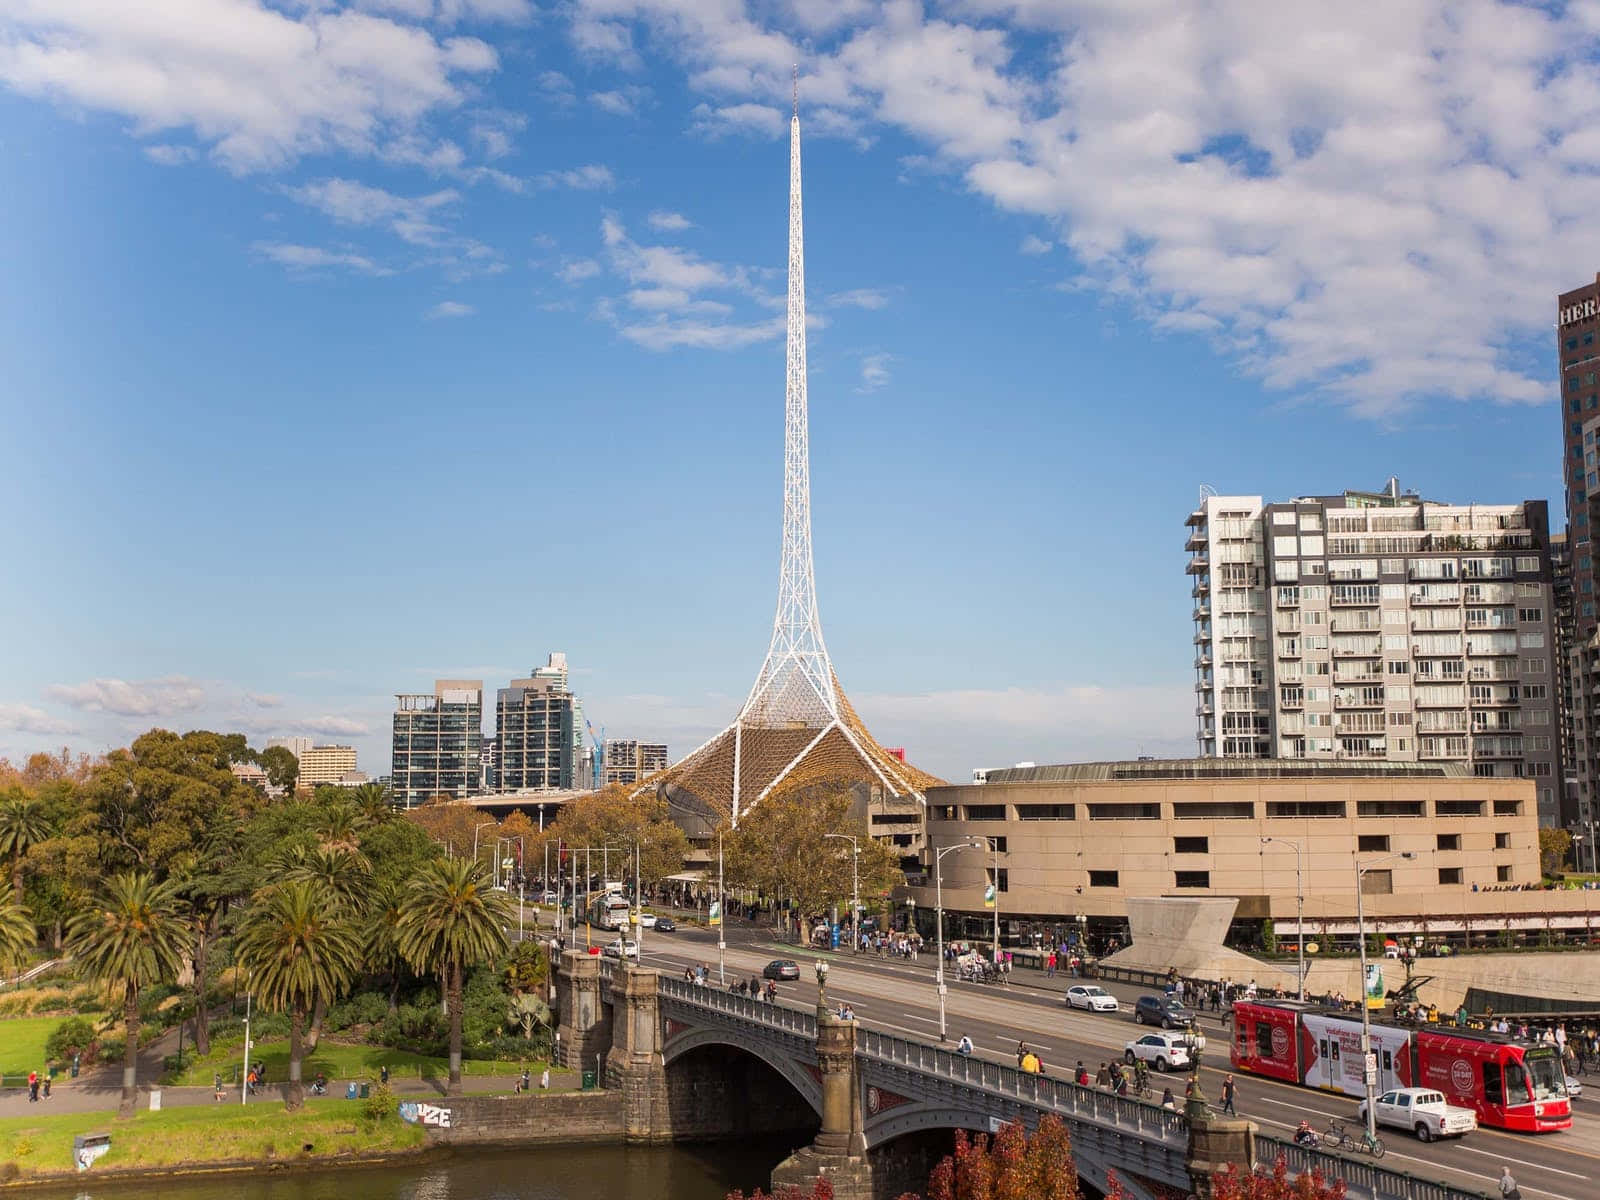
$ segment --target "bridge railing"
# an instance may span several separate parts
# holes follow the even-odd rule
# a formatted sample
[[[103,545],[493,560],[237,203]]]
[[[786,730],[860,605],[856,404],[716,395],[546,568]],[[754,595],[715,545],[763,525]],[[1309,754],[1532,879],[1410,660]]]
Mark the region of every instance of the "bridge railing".
[[[1327,1180],[1340,1179],[1345,1181],[1350,1195],[1375,1200],[1490,1200],[1487,1192],[1464,1188],[1381,1167],[1369,1161],[1300,1146],[1290,1141],[1257,1132],[1255,1140],[1258,1166],[1270,1167],[1281,1156],[1292,1176],[1319,1170]]]
[[[817,1037],[817,1020],[814,1012],[738,995],[715,987],[692,984],[685,980],[663,975],[658,980],[658,994],[702,1008],[739,1017],[770,1028],[792,1032],[813,1040]]]
[[[1179,1141],[1187,1140],[1187,1125],[1181,1114],[1154,1104],[1150,1104],[998,1063],[871,1030],[861,1030],[858,1035],[858,1050],[867,1056],[1023,1100],[1061,1113]]]

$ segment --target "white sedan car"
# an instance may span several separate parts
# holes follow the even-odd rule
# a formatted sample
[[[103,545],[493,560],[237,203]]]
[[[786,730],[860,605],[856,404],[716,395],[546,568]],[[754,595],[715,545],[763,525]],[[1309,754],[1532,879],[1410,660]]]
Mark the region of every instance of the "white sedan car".
[[[1117,1012],[1119,1007],[1117,999],[1097,985],[1074,985],[1066,990],[1066,1002],[1069,1007],[1084,1009],[1097,1012]]]
[[[638,922],[642,928],[651,929],[655,928],[657,921],[657,915],[651,912],[641,912],[638,917]]]
[[[638,942],[633,939],[616,938],[604,947],[604,954],[610,957],[631,959],[635,961],[639,960],[639,949]]]
[[[1157,1071],[1164,1072],[1170,1069],[1182,1069],[1192,1065],[1186,1035],[1178,1031],[1161,1031],[1147,1034],[1125,1044],[1124,1060],[1130,1064],[1139,1059],[1154,1066]]]

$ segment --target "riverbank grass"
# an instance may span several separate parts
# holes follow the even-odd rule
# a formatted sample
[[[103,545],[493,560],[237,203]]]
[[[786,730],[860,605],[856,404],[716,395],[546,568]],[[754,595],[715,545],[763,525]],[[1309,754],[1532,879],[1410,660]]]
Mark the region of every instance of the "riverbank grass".
[[[0,1020],[0,1073],[9,1076],[24,1075],[33,1070],[43,1071],[45,1064],[44,1046],[49,1033],[64,1019],[58,1016],[50,1017],[19,1017]]]
[[[391,1115],[377,1122],[367,1121],[345,1100],[310,1100],[302,1111],[288,1114],[279,1103],[176,1108],[155,1112],[141,1111],[132,1120],[118,1121],[115,1111],[0,1119],[0,1164],[15,1163],[21,1176],[72,1170],[73,1138],[82,1133],[110,1133],[111,1148],[96,1164],[96,1168],[127,1168],[201,1166],[245,1159],[264,1163],[326,1160],[347,1155],[410,1151],[425,1144],[424,1130]]]
[[[351,1080],[378,1080],[380,1068],[387,1066],[393,1078],[444,1079],[448,1074],[448,1060],[380,1046],[339,1042],[323,1038],[316,1051],[306,1055],[301,1076],[308,1083],[322,1072],[333,1084]],[[243,1065],[243,1038],[214,1044],[210,1054],[197,1059],[185,1054],[183,1072],[166,1072],[162,1083],[171,1086],[210,1086],[216,1073],[226,1081],[236,1082]],[[269,1084],[288,1079],[288,1039],[273,1039],[252,1043],[251,1060],[263,1063]],[[510,1076],[518,1073],[524,1064],[517,1062],[468,1059],[463,1062],[463,1076]],[[524,1065],[536,1076],[547,1063],[531,1056]]]

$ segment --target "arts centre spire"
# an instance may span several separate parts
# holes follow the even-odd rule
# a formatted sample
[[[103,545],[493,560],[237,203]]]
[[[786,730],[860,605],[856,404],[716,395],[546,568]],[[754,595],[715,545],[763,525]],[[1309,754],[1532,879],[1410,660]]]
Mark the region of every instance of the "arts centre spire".
[[[823,638],[817,602],[811,539],[805,289],[800,134],[797,100],[790,123],[787,315],[783,510],[777,606],[770,646],[750,692],[732,724],[667,771],[658,781],[678,808],[697,807],[706,818],[728,817],[735,821],[779,785],[821,781],[865,785],[878,796],[922,799],[922,789],[939,781],[880,746],[864,728],[839,686]]]

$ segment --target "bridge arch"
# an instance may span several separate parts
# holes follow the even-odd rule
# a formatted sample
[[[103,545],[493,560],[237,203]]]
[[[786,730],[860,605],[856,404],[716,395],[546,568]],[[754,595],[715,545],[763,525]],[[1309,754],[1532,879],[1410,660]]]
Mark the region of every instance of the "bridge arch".
[[[808,1138],[815,1135],[821,1124],[821,1083],[800,1064],[715,1028],[687,1030],[671,1039],[661,1052],[671,1127],[678,1137],[714,1139],[772,1133],[802,1133]]]

